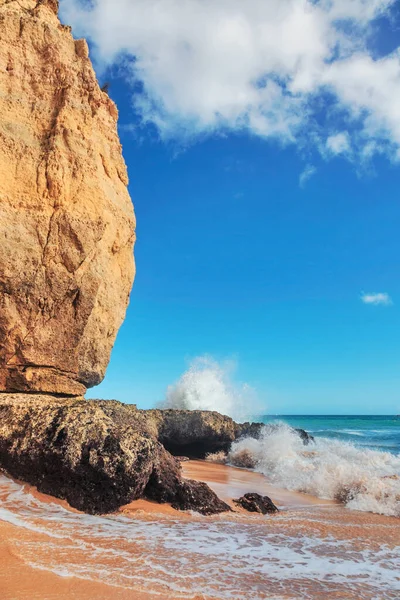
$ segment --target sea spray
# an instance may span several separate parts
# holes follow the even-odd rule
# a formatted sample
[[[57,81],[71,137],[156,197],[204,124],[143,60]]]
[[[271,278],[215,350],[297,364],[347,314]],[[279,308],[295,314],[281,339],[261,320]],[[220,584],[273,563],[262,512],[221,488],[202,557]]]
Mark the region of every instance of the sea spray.
[[[235,362],[231,361],[220,363],[207,356],[202,356],[194,359],[187,370],[176,383],[168,387],[165,400],[159,405],[163,408],[194,410],[206,410],[215,411],[238,420],[246,420],[251,414],[255,414],[259,408],[256,394],[253,388],[247,384],[234,381]]]
[[[228,457],[228,463],[244,467],[244,459],[248,464],[252,462],[256,470],[266,475],[273,484],[292,490],[308,493],[323,498],[336,499],[342,501],[347,507],[359,510],[400,517],[400,457],[390,453],[359,447],[352,443],[318,437],[313,445],[305,446],[300,438],[293,429],[284,423],[271,426],[266,425],[259,440],[245,438],[233,444]]]

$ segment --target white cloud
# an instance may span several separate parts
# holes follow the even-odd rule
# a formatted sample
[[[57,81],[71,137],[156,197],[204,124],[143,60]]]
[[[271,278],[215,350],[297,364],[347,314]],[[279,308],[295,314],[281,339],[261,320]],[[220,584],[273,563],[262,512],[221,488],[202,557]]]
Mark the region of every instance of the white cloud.
[[[300,175],[299,178],[299,185],[302,189],[303,188],[309,179],[316,173],[317,169],[312,165],[307,165]]]
[[[379,305],[388,306],[393,304],[391,297],[386,293],[362,293],[361,299],[364,304],[377,306]]]
[[[285,143],[312,143],[322,149],[327,139],[331,152],[345,152],[343,133],[338,133],[338,115],[348,123],[347,143],[359,157],[385,151],[394,156],[400,145],[400,52],[379,59],[371,55],[367,43],[371,22],[388,11],[396,0],[96,0],[61,0],[61,12],[64,21],[73,25],[75,33],[88,36],[96,46],[95,56],[99,69],[118,65],[131,83],[141,85],[143,91],[134,90],[133,105],[144,122],[153,122],[163,137],[188,138],[213,132],[245,130],[262,137],[274,137]],[[317,121],[322,102],[328,103],[323,126]]]
[[[335,155],[344,154],[348,153],[350,150],[350,137],[347,131],[344,131],[328,137],[326,144],[327,150],[331,153]]]

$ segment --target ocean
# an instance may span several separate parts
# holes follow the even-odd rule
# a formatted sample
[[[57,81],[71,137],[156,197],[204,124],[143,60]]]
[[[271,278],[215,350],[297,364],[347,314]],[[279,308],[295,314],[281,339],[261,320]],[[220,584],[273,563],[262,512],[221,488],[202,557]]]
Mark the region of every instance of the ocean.
[[[254,419],[265,423],[284,422],[292,427],[304,429],[317,438],[335,439],[353,443],[357,446],[399,454],[400,450],[400,416],[330,416],[308,415],[301,416],[295,415],[275,416],[265,415]]]
[[[254,419],[263,422],[265,427],[260,439],[245,438],[233,444],[227,458],[227,463],[236,466],[251,467],[266,476],[269,482],[278,487],[310,494],[319,498],[337,500],[350,509],[396,517],[400,517],[400,418],[395,416],[268,416]],[[315,441],[306,446],[293,428],[304,429],[313,436]]]

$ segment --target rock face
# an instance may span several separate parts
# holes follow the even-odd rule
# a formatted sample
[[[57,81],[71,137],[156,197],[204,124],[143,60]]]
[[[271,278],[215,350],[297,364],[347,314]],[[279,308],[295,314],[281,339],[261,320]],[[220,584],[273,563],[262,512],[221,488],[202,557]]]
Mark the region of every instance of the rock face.
[[[278,512],[278,508],[274,504],[270,498],[266,496],[262,496],[257,493],[247,493],[242,497],[233,501],[249,512],[253,512],[265,515]]]
[[[107,94],[101,91],[88,56],[88,46],[84,40],[74,40],[68,27],[61,25],[57,15],[58,0],[0,0],[0,242],[0,391],[39,392],[67,395],[79,395],[102,380],[117,332],[124,318],[134,274],[133,250],[134,236],[134,212],[127,188],[128,179],[116,128],[117,109]]]
[[[68,501],[71,506],[92,514],[112,512],[135,499],[143,497],[163,503],[170,502],[175,509],[194,510],[203,514],[212,514],[231,510],[205,483],[182,479],[179,462],[171,456],[157,440],[153,421],[146,412],[115,401],[89,401],[38,395],[2,394],[0,398],[0,466],[10,475],[36,486],[40,491]]]
[[[236,438],[238,430],[238,426],[230,417],[224,416],[216,412],[203,411],[177,410],[156,410],[148,411],[157,428],[159,441],[163,444],[168,451],[175,455],[184,455],[194,458],[204,458],[206,454],[229,449],[230,445]]]

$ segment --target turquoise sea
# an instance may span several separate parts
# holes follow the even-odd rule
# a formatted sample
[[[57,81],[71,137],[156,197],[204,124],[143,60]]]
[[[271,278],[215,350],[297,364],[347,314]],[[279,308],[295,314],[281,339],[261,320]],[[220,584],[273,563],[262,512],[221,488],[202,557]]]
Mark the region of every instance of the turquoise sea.
[[[400,454],[400,416],[326,416],[306,415],[302,416],[294,415],[277,416],[266,415],[261,417],[263,423],[283,422],[293,427],[304,429],[317,438],[337,439],[343,441],[352,443],[356,445],[376,450],[380,450],[396,454]]]

